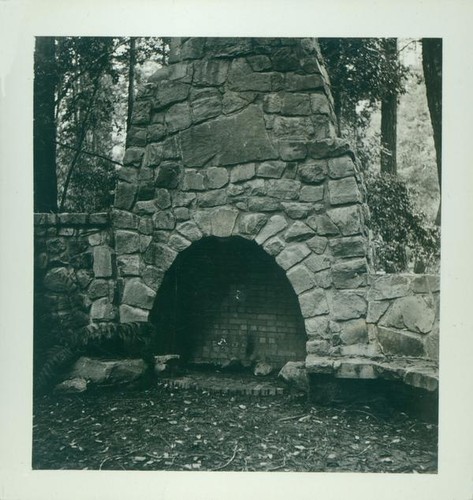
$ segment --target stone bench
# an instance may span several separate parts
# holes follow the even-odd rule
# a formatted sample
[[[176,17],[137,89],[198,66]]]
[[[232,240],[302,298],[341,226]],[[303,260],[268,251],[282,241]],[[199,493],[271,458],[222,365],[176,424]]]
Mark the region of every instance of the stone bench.
[[[399,357],[384,357],[376,358],[354,357],[322,357],[314,355],[308,355],[306,361],[306,370],[308,374],[327,374],[342,379],[382,379],[392,381],[399,381],[413,387],[433,392],[438,391],[438,363],[432,360],[415,358]]]

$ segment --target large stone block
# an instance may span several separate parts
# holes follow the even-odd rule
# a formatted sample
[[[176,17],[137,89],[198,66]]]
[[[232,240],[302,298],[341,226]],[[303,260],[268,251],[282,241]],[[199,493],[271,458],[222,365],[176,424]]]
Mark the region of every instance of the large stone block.
[[[429,333],[432,329],[435,318],[435,313],[432,305],[427,304],[423,297],[418,296],[409,296],[396,299],[387,313],[382,319],[380,324],[384,326],[393,327],[399,329],[406,329],[413,332],[425,334]]]
[[[163,80],[157,87],[153,104],[154,111],[157,111],[166,107],[174,103],[184,101],[188,96],[190,88],[190,85],[182,82],[169,81]]]
[[[146,147],[143,164],[143,167],[154,167],[158,166],[161,162],[163,158],[163,145],[159,143],[151,143]]]
[[[156,294],[154,290],[145,285],[139,278],[133,278],[126,280],[123,294],[122,303],[125,304],[147,310],[151,309],[153,305]]]
[[[165,273],[165,271],[154,266],[146,266],[142,274],[142,278],[144,283],[153,290],[157,291],[161,284]]]
[[[329,255],[321,254],[323,255],[316,254],[312,254],[306,259],[305,264],[312,272],[317,273],[323,270],[330,268],[332,260]]]
[[[271,91],[272,87],[272,81],[270,73],[253,72],[250,65],[242,58],[233,60],[228,76],[228,80],[227,84],[231,90],[238,91],[261,91],[266,92]]]
[[[229,64],[228,60],[214,59],[198,61],[194,66],[194,83],[198,85],[213,86],[218,86],[222,84],[226,81],[229,68]]]
[[[228,184],[229,180],[229,174],[226,168],[219,167],[211,167],[207,169],[206,173],[207,187],[210,189],[218,189],[223,187]]]
[[[205,179],[203,174],[195,170],[186,170],[184,173],[182,183],[182,189],[186,191],[201,191],[205,190],[204,179]]]
[[[104,297],[98,299],[93,302],[91,307],[90,314],[90,318],[93,320],[106,321],[110,321],[114,320],[116,316],[115,309],[113,305],[110,301],[108,297]]]
[[[305,318],[305,327],[308,338],[327,338],[330,334],[328,329],[329,325],[329,321],[328,316],[321,316],[317,317]]]
[[[308,292],[302,294],[298,297],[301,310],[302,314],[304,318],[308,318],[327,314],[329,311],[327,302],[324,291],[319,289],[315,289]]]
[[[228,237],[232,235],[233,229],[239,212],[237,210],[229,209],[218,209],[214,215],[211,222],[212,226],[212,235],[219,237]]]
[[[322,93],[314,93],[310,95],[311,101],[312,112],[315,114],[330,114],[330,106],[329,101],[326,95]]]
[[[335,158],[331,158],[328,163],[329,176],[333,179],[337,179],[346,177],[354,175],[355,171],[354,163],[352,159],[349,155],[345,155],[340,157]]]
[[[275,256],[279,254],[284,248],[285,244],[280,238],[276,237],[271,237],[273,238],[268,239],[263,245],[264,250],[270,255]]]
[[[287,242],[300,242],[309,239],[315,235],[313,230],[308,226],[304,223],[300,221],[295,221],[285,233],[284,237]]]
[[[222,105],[224,114],[228,114],[233,113],[242,109],[246,107],[254,101],[257,93],[251,92],[240,92],[242,93],[232,92],[227,90],[223,97]]]
[[[276,137],[288,139],[307,139],[313,135],[315,131],[312,120],[308,117],[297,117],[279,116],[274,116],[273,131]]]
[[[93,248],[93,268],[94,274],[96,278],[107,278],[111,277],[113,273],[112,262],[112,256],[110,248],[106,246],[98,246]]]
[[[160,230],[171,230],[175,228],[176,222],[173,214],[169,211],[159,211],[153,215],[153,225],[155,229]]]
[[[310,289],[315,285],[312,273],[303,265],[299,264],[291,269],[287,274],[287,276],[293,287],[296,293],[299,294]]]
[[[346,258],[353,257],[361,257],[365,256],[366,252],[366,243],[364,239],[360,236],[350,237],[334,238],[329,241],[329,246],[334,257]]]
[[[256,176],[256,172],[254,163],[249,163],[247,164],[239,165],[232,168],[230,178],[233,183],[244,181],[251,179]]]
[[[329,184],[329,200],[332,205],[339,205],[343,204],[361,202],[361,194],[355,179],[354,177],[348,177],[338,180],[330,180],[328,186]]]
[[[367,282],[367,263],[365,258],[360,259],[354,259],[337,262],[332,265],[332,273],[333,283],[335,287],[340,289],[357,288],[361,286],[365,286]]]
[[[304,183],[313,184],[318,184],[322,183],[325,179],[327,174],[327,160],[320,160],[316,161],[312,160],[299,166],[298,173],[299,177]]]
[[[138,254],[126,254],[117,257],[117,266],[120,271],[121,276],[138,276],[140,273],[140,258]]]
[[[348,236],[361,233],[361,215],[357,205],[352,205],[350,206],[328,209],[327,214],[330,219],[337,227],[343,236]]]
[[[300,194],[300,201],[307,202],[319,202],[323,200],[324,196],[324,186],[302,186]]]
[[[183,103],[176,104],[167,110],[166,115],[166,124],[169,132],[176,132],[187,128],[192,124],[191,110],[188,103],[185,102]]]
[[[256,105],[251,105],[239,113],[228,117],[220,117],[187,129],[180,134],[182,155],[184,164],[189,167],[201,167],[212,158],[220,166],[274,159],[278,156],[269,139],[261,110]]]
[[[178,183],[179,171],[179,167],[176,163],[170,162],[166,162],[161,164],[156,170],[155,187],[168,188],[172,189],[177,187]]]
[[[204,208],[221,206],[227,204],[227,192],[223,189],[218,190],[210,191],[203,193],[199,193],[197,197],[197,203],[198,207]]]
[[[68,378],[77,379],[82,379],[90,382],[94,384],[123,384],[133,382],[146,374],[147,367],[146,362],[140,359],[103,360],[81,357],[73,366]]]
[[[270,219],[266,225],[262,228],[255,240],[258,244],[262,244],[271,237],[275,235],[280,232],[287,227],[288,223],[284,217],[280,215],[273,215]]]
[[[266,222],[267,222],[268,216],[264,214],[258,213],[254,213],[250,214],[242,214],[238,222],[238,232],[242,234],[251,235],[256,235]]]
[[[281,178],[284,171],[286,167],[286,163],[281,161],[270,161],[261,163],[257,166],[256,173],[258,177],[267,178]]]
[[[255,212],[270,212],[279,211],[281,204],[276,198],[262,197],[255,196],[248,199],[248,210]]]
[[[303,260],[310,252],[309,248],[303,244],[293,244],[291,245],[287,245],[279,254],[276,258],[276,262],[285,270],[287,270]]]
[[[341,340],[344,345],[365,344],[368,342],[368,330],[367,325],[365,319],[356,319],[352,320],[349,320],[339,324],[340,328],[339,336]]]
[[[221,114],[222,110],[222,97],[217,91],[214,95],[202,96],[192,102],[192,115],[194,123],[198,123],[208,119],[213,118]]]
[[[378,340],[384,353],[394,355],[412,357],[420,357],[424,355],[424,348],[423,343],[419,338],[412,334],[387,328],[378,325]]]
[[[408,295],[410,290],[410,281],[409,277],[395,274],[387,275],[376,275],[372,277],[373,280],[367,296],[369,301],[376,300],[382,300],[400,297]]]
[[[288,202],[282,202],[281,205],[284,211],[290,218],[295,219],[306,219],[311,212],[312,212],[313,208],[312,204],[308,203]],[[311,230],[312,236],[314,231]]]
[[[141,164],[144,154],[144,149],[140,147],[141,148],[135,147],[127,148],[124,156],[123,161],[124,166],[132,166],[137,167],[141,166]]]
[[[321,74],[308,74],[287,73],[285,81],[285,89],[288,91],[293,91],[312,90],[323,89],[324,84]]]
[[[148,321],[149,311],[136,307],[132,307],[123,303],[119,308],[120,322],[124,323],[129,322],[144,322]]]
[[[117,230],[115,233],[115,249],[118,254],[139,252],[140,248],[140,238],[137,232],[132,231]]]
[[[367,318],[366,319],[367,323],[377,323],[386,311],[390,305],[390,301],[369,301],[368,304]]]
[[[288,116],[302,116],[311,114],[311,110],[310,97],[308,94],[298,93],[285,93],[283,99],[281,113]]]
[[[338,320],[343,320],[356,319],[366,315],[367,308],[367,304],[364,296],[352,291],[339,291],[332,293],[329,302],[329,303],[333,319]]]
[[[189,221],[177,225],[177,231],[187,239],[191,241],[191,242],[196,241],[202,238],[202,233],[196,223],[191,221]]]
[[[114,207],[119,209],[130,210],[132,207],[136,197],[137,189],[136,184],[130,184],[126,182],[118,182],[116,187],[114,201]]]
[[[281,200],[294,200],[298,198],[301,187],[301,183],[298,181],[290,179],[271,179],[267,181],[268,196],[277,198]]]
[[[285,161],[289,161],[304,160],[307,155],[307,145],[305,140],[289,139],[278,140],[279,148],[279,152],[281,159]]]
[[[339,234],[339,229],[326,214],[318,214],[313,216],[312,216],[307,220],[307,224],[320,236],[334,236]]]

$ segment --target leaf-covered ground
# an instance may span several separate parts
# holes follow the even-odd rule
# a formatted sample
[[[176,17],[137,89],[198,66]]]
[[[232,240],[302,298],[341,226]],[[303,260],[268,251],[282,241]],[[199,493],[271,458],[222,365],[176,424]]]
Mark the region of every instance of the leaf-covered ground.
[[[435,473],[437,469],[437,427],[401,412],[381,410],[369,405],[319,406],[309,404],[303,396],[291,394],[264,396],[216,394],[205,390],[171,388],[162,383],[151,388],[138,390],[100,390],[71,395],[45,395],[35,400],[33,439],[33,469],[147,470],[298,471]]]

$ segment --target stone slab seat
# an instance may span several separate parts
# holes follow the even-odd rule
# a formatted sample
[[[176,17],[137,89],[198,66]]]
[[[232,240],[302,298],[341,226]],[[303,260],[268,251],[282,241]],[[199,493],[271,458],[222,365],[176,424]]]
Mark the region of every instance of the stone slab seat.
[[[375,379],[396,380],[401,381],[410,386],[433,392],[438,389],[438,365],[437,361],[415,358],[400,357],[380,358],[373,359],[362,357],[325,357],[314,355],[308,355],[306,359],[306,370],[308,374],[331,374],[337,378],[358,379]]]

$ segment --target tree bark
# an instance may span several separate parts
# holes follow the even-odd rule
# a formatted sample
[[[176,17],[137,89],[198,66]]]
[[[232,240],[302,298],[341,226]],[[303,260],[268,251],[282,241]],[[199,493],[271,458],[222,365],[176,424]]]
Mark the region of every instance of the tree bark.
[[[442,154],[442,39],[438,38],[422,38],[422,59],[427,98],[433,131],[434,141],[436,152],[436,158],[439,188],[441,193]],[[440,225],[440,206],[437,217],[437,224]]]
[[[34,208],[36,212],[57,212],[57,206],[56,144],[55,98],[57,78],[55,60],[55,37],[37,37],[35,44],[34,67],[34,123],[33,127],[34,145],[33,149],[34,165]]]
[[[128,82],[128,100],[127,123],[127,131],[130,129],[133,110],[134,96],[135,67],[136,61],[136,37],[130,37],[129,61]]]
[[[382,100],[381,107],[381,172],[397,175],[397,92],[390,90]],[[397,58],[397,38],[386,39],[385,48],[386,58]]]

